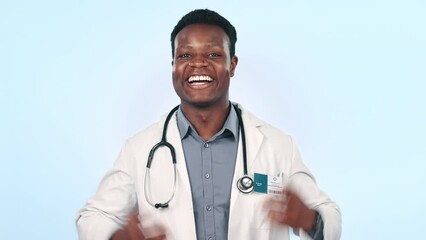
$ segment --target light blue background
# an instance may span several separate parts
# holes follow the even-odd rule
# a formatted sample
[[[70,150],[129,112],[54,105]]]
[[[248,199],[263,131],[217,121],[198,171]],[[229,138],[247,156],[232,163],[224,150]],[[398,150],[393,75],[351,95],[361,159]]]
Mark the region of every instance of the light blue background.
[[[240,60],[231,88],[231,99],[239,102],[262,118],[288,132],[297,139],[306,163],[314,173],[320,186],[341,206],[343,218],[343,239],[424,239],[425,214],[426,120],[425,72],[426,60],[426,3],[422,1],[363,0],[359,1],[300,1],[195,1],[154,1],[150,3],[139,1],[1,1],[0,6],[0,144],[1,172],[0,177],[1,209],[0,232],[3,239],[77,239],[74,221],[78,210],[95,191],[102,177],[113,163],[125,139],[158,119],[178,102],[171,84],[171,56],[169,34],[181,16],[193,9],[207,7],[218,11],[233,23],[239,33],[236,52]]]

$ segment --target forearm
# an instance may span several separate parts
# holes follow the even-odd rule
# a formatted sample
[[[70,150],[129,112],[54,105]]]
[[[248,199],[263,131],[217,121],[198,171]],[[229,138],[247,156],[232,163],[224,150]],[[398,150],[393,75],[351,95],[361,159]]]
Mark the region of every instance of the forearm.
[[[109,240],[115,231],[116,232],[120,228],[120,224],[107,216],[100,213],[90,212],[83,212],[79,214],[79,215],[76,221],[77,228],[79,237],[79,240],[91,240],[95,239],[100,240]]]
[[[100,183],[97,193],[89,200],[79,213],[76,222],[80,238],[80,240],[85,239],[91,240],[94,239],[110,239],[113,233],[125,225],[129,216],[137,211],[137,200],[133,180],[133,176],[130,175],[127,163],[131,156],[128,149],[125,145],[113,167],[105,176]]]

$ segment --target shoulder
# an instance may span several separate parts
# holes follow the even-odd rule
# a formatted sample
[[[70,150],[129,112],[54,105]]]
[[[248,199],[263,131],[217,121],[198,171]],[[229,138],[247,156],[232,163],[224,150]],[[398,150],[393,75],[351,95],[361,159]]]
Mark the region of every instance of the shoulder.
[[[287,133],[281,129],[280,129],[261,119],[251,112],[240,105],[238,105],[242,112],[243,121],[245,125],[249,125],[255,127],[264,137],[272,142],[283,144],[283,143],[287,143],[293,145],[293,138]]]
[[[244,128],[246,128],[247,144],[249,151],[251,150],[254,155],[256,160],[254,166],[260,170],[261,168],[263,172],[274,172],[278,169],[281,169],[289,175],[293,167],[293,162],[298,151],[295,142],[291,136],[280,129],[259,118],[255,115],[240,106],[242,112]]]

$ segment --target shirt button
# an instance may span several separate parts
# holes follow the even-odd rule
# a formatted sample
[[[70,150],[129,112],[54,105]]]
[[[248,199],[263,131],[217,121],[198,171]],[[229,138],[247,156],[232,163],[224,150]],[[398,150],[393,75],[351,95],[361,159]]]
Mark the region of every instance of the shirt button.
[[[206,209],[207,211],[211,211],[212,209],[213,208],[209,205],[205,207],[207,208]]]
[[[210,178],[210,176],[208,172],[206,175],[205,173],[205,178],[208,179]]]
[[[207,144],[206,142],[204,145],[205,148],[208,148],[209,146],[208,142]]]

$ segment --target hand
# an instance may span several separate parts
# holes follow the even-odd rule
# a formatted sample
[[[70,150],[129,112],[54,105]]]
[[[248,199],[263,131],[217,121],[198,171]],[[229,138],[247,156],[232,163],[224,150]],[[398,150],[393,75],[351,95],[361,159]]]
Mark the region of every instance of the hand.
[[[294,228],[301,228],[307,232],[311,231],[314,226],[317,212],[308,208],[295,193],[287,190],[284,190],[282,195],[278,198],[274,198],[269,200],[265,205],[269,212],[268,213],[269,218],[274,222],[280,224],[287,225]]]
[[[157,226],[150,229],[148,230],[152,231],[150,235],[154,235],[156,237],[146,238],[145,235],[144,235],[140,226],[140,222],[137,216],[134,215],[129,218],[128,224],[127,224],[124,229],[121,229],[115,232],[111,238],[111,240],[161,240],[166,239],[165,232],[164,228]]]

